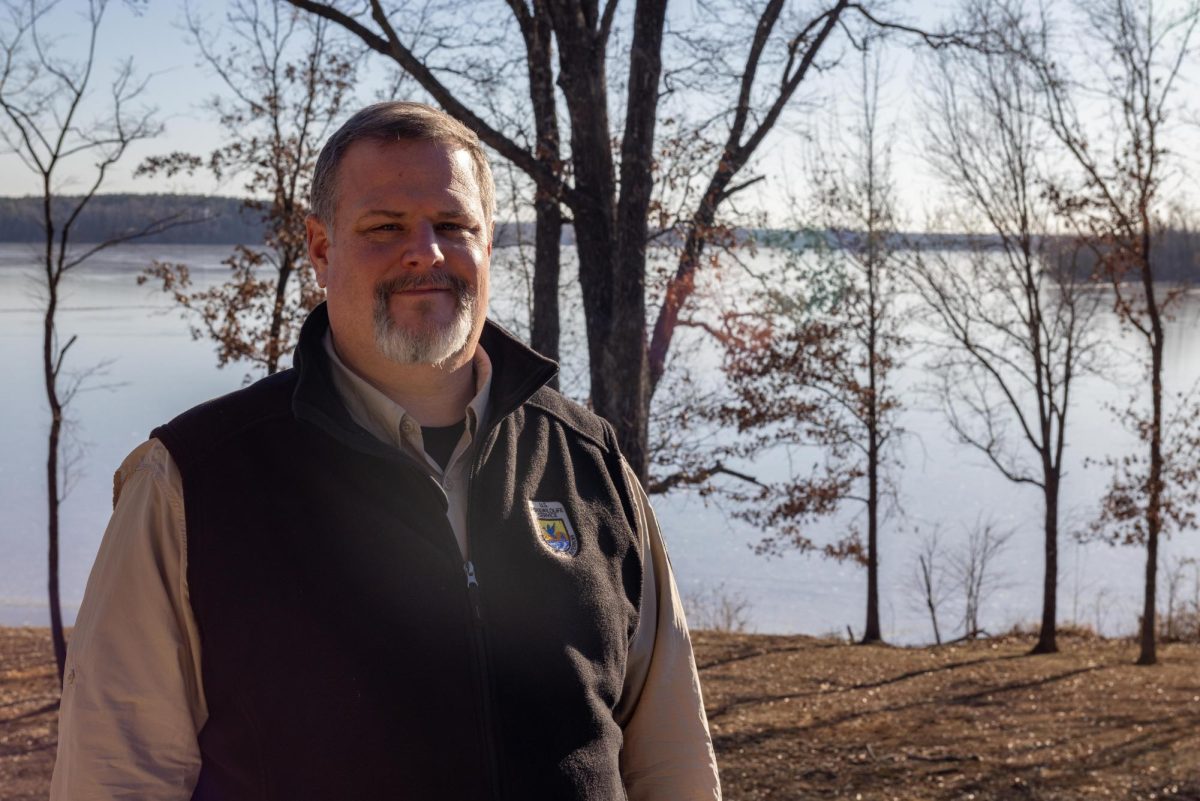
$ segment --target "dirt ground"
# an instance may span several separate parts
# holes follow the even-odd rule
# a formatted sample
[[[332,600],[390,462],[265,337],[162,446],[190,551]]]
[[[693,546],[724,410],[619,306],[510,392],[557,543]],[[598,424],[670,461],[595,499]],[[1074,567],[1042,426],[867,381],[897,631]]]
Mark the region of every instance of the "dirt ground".
[[[0,628],[0,798],[4,801],[46,800],[55,753],[57,703],[56,674],[49,629]]]
[[[1061,637],[1059,655],[1026,657],[1033,640],[1017,637],[922,649],[856,646],[802,637],[736,636],[700,632],[695,638],[708,714],[728,799],[1062,799],[1200,799],[1200,645],[1161,646],[1159,666],[1135,668],[1136,646],[1127,642]]]
[[[1162,645],[1158,667],[1134,667],[1135,645],[1083,637],[1062,637],[1059,655],[1028,657],[1029,638],[1013,637],[928,649],[855,646],[810,638],[697,632],[694,639],[726,799],[971,800],[1200,799],[1200,645]],[[0,629],[0,800],[45,799],[54,755],[54,668],[46,630]]]

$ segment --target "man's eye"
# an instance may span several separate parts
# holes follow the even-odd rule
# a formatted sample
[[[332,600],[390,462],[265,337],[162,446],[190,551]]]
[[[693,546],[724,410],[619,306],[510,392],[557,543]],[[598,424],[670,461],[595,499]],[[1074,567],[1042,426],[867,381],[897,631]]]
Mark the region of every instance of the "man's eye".
[[[398,230],[398,226],[393,223],[385,223],[373,227],[372,230],[377,231],[393,231]]]
[[[463,231],[467,230],[466,226],[458,223],[444,222],[439,224],[439,229],[444,231],[455,232]]]

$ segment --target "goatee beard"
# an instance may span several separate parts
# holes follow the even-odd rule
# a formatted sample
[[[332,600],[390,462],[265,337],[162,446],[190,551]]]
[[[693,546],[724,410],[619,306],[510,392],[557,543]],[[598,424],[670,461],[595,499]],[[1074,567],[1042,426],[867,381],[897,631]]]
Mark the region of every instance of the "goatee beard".
[[[477,297],[465,280],[441,271],[437,271],[424,275],[405,275],[386,280],[375,287],[374,323],[376,343],[381,355],[397,364],[412,365],[422,364],[441,367],[463,351],[470,338],[475,317]],[[392,318],[389,308],[389,301],[392,294],[409,290],[430,288],[447,289],[454,293],[455,309],[453,320],[444,325],[431,324],[420,318],[412,328],[398,326]]]

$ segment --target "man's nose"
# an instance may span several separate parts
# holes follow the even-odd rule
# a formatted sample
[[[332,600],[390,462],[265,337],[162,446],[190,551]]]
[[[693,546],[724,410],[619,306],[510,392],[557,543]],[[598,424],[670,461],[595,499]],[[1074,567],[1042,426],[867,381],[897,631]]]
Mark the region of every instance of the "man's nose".
[[[439,247],[436,231],[433,225],[428,223],[419,223],[412,227],[406,242],[406,248],[402,257],[406,267],[421,269],[432,267],[444,261],[444,257]]]

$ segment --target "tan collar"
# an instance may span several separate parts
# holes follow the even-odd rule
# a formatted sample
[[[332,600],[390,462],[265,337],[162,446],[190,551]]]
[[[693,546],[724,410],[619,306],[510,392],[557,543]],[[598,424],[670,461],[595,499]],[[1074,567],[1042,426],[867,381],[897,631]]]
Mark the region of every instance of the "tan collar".
[[[352,418],[357,424],[381,441],[399,448],[404,448],[406,443],[419,442],[420,424],[406,410],[349,368],[337,355],[330,332],[326,331],[323,340],[324,350],[329,360],[335,390]],[[466,431],[472,440],[487,417],[493,366],[481,344],[476,349],[472,362],[476,393],[466,408]]]

